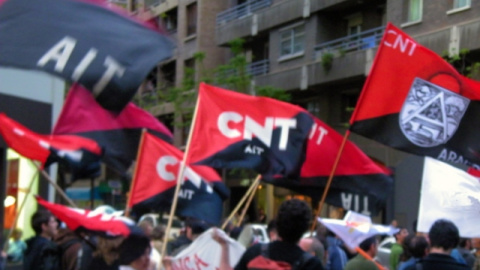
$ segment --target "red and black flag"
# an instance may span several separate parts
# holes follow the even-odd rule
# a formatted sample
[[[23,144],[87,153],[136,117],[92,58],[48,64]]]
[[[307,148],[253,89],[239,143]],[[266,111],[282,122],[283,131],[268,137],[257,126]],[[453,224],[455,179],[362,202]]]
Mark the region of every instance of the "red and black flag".
[[[326,203],[369,215],[375,215],[384,208],[386,200],[391,194],[393,190],[393,179],[389,176],[391,171],[373,161],[352,142],[347,140],[326,197]],[[336,157],[343,141],[343,136],[315,117],[315,122],[311,130],[308,142],[305,161],[302,167],[300,177],[288,179],[289,178],[265,179],[265,182],[284,187],[309,196],[318,201],[322,195],[335,162]]]
[[[88,91],[76,84],[70,89],[60,115],[53,131],[54,134],[73,134],[95,140],[100,145],[104,148],[105,152],[103,160],[108,166],[122,174],[125,174],[135,160],[141,135],[142,129],[146,129],[153,134],[169,142],[172,140],[172,134],[167,127],[152,115],[146,111],[141,109],[132,103],[130,103],[120,112],[113,112],[105,109],[98,105]]]
[[[78,82],[92,92],[98,102],[107,109],[119,111],[127,105],[148,73],[161,61],[172,55],[173,46],[169,38],[145,24],[114,11],[95,1],[69,0],[6,0],[0,7],[0,65],[41,70],[74,82]]]
[[[480,129],[476,123],[480,123],[480,83],[472,80],[459,74],[455,68],[435,53],[419,44],[409,36],[391,24],[389,24],[380,45],[370,74],[367,79],[360,98],[351,120],[351,131],[380,142],[394,148],[415,154],[429,156],[446,161],[480,167]]]
[[[109,236],[113,237],[118,236],[129,236],[135,229],[135,222],[132,220],[125,217],[116,215],[103,213],[102,211],[94,211],[76,208],[73,208],[58,204],[48,202],[36,195],[37,202],[48,210],[65,224],[72,231],[91,233],[102,236]]]
[[[100,172],[100,161],[102,154],[102,149],[95,141],[75,135],[40,135],[28,129],[19,123],[10,118],[3,113],[0,113],[0,132],[7,145],[24,157],[41,162],[44,166],[48,166],[52,163],[57,162],[64,164],[72,173],[77,178],[97,176]]]
[[[137,215],[154,211],[156,212],[169,210],[171,206],[176,185],[180,166],[183,159],[183,153],[171,145],[146,132],[145,132],[140,150],[132,187],[130,191],[128,207]],[[217,172],[210,167],[193,165],[185,169],[183,182],[178,196],[178,202],[175,215],[183,217],[191,217],[203,220],[213,225],[219,225],[223,213],[223,200],[229,196],[228,189],[226,188]]]
[[[278,175],[297,175],[304,160],[307,139],[313,122],[312,118],[308,112],[297,106],[269,98],[251,96],[219,88],[202,83],[199,90],[199,98],[196,118],[189,152],[188,163],[210,166],[216,168],[248,168],[252,169],[268,178]]]

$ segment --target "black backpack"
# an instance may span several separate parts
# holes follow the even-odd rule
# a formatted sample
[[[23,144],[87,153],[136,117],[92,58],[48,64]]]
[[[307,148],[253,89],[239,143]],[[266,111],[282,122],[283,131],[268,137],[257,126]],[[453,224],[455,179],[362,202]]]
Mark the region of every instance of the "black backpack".
[[[40,270],[62,270],[61,267],[61,261],[62,251],[60,247],[56,243],[49,241],[48,241],[42,249],[40,253],[41,262],[37,269]]]

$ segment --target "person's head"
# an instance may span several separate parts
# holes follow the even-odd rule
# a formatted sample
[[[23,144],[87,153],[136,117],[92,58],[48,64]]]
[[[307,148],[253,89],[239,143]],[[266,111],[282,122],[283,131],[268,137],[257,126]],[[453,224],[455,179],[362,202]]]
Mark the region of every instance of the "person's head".
[[[152,235],[152,239],[157,240],[163,240],[163,239],[165,235],[165,226],[162,224],[160,224],[153,228]]]
[[[324,248],[322,244],[317,238],[313,237],[308,237],[306,238],[302,238],[299,243],[300,248],[306,252],[310,253],[310,254],[315,256],[322,260],[324,259],[322,257],[324,253]]]
[[[144,270],[148,269],[150,262],[150,256],[151,250],[150,239],[145,235],[131,234],[123,240],[119,247],[119,259],[120,265],[128,265],[137,270]]]
[[[276,225],[278,234],[283,241],[293,243],[297,243],[300,239],[305,231],[309,228],[309,225],[311,217],[311,211],[308,205],[303,201],[296,199],[292,199],[283,202],[280,206],[277,214],[276,221]]]
[[[56,235],[58,228],[58,223],[54,216],[50,212],[46,210],[41,209],[36,212],[33,215],[31,219],[31,225],[37,236],[41,236],[46,238],[51,239]]]
[[[154,227],[151,221],[150,221],[146,219],[143,220],[136,225],[144,232],[147,237],[151,238],[152,236],[153,231]]]
[[[448,251],[454,248],[458,245],[459,239],[459,233],[458,229],[455,224],[448,220],[442,219],[438,219],[440,220],[435,221],[431,227],[428,234],[430,241],[431,247],[440,248],[444,250],[444,251]]]
[[[118,249],[120,245],[123,241],[124,237],[120,236],[118,237],[112,238],[98,237],[97,240],[97,247],[95,253],[94,251],[94,256],[103,258],[103,259],[107,265],[112,265],[119,257],[119,253]]]
[[[411,235],[413,236],[410,236],[405,239],[405,243],[408,249],[408,251],[413,257],[418,258],[422,258],[428,254],[429,245],[427,239],[423,236],[417,236]]]
[[[377,254],[378,242],[377,237],[375,236],[371,236],[373,237],[370,237],[361,242],[359,245],[360,248],[367,253],[372,257],[373,257]]]
[[[270,241],[274,241],[278,240],[278,232],[276,227],[276,223],[275,220],[271,220],[268,224],[267,227],[267,231]]]
[[[202,233],[210,228],[210,225],[206,222],[202,220],[191,218],[193,219],[188,219],[186,222],[186,236],[191,240],[193,240]]]
[[[402,244],[406,236],[410,235],[409,234],[408,230],[404,227],[398,227],[399,231],[394,235],[395,238],[397,243]]]
[[[14,240],[18,240],[21,239],[22,235],[22,230],[19,228],[15,228],[12,233],[12,237]]]
[[[472,250],[472,240],[469,238],[460,238],[459,243],[459,247],[470,250],[471,248]]]

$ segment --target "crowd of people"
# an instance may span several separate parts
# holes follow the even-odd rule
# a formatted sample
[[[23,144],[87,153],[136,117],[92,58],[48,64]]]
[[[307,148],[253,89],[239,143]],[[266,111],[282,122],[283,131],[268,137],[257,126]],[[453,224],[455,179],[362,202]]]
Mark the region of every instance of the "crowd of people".
[[[74,232],[60,225],[57,220],[49,211],[39,209],[31,218],[31,225],[36,235],[25,241],[21,240],[22,232],[18,229],[12,232],[12,237],[9,241],[8,248],[2,257],[13,263],[23,262],[23,270],[81,270],[85,269],[128,270],[147,270],[174,269],[172,259],[187,248],[203,233],[212,226],[199,219],[186,219],[184,231],[166,245],[165,257],[161,255],[165,227],[151,219],[140,220],[127,237],[109,237],[89,234],[84,232]],[[231,261],[228,240],[218,233],[219,228],[213,231],[212,238],[221,246],[221,254],[218,254],[218,269],[222,270],[237,269],[260,269],[267,264],[274,265],[269,269],[372,270],[379,269],[380,264],[375,261],[379,244],[380,236],[371,236],[359,244],[359,250],[350,250],[338,236],[321,225],[317,227],[316,234],[304,237],[312,222],[312,213],[310,207],[303,201],[295,199],[282,202],[275,218],[268,223],[267,231],[270,239],[269,243],[251,243],[234,266]],[[472,239],[460,238],[458,229],[453,223],[445,219],[435,221],[428,233],[411,233],[404,227],[398,227],[398,233],[394,234],[395,242],[391,248],[389,264],[385,269],[405,270],[480,269],[480,260],[475,255]],[[224,233],[232,238],[238,237],[237,228],[227,227]]]

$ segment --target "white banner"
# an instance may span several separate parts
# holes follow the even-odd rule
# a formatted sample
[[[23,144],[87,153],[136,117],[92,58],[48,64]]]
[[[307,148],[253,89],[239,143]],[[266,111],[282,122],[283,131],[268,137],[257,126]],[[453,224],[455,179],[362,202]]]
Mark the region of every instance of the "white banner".
[[[457,226],[462,237],[480,237],[480,232],[477,225],[480,224],[480,183],[478,179],[464,171],[454,167],[448,164],[432,158],[426,157],[424,164],[420,203],[417,230],[420,232],[428,232],[432,224],[438,219],[446,219],[451,221]]]
[[[172,267],[174,270],[197,269],[206,269],[205,270],[209,269],[214,270],[219,268],[221,252],[221,246],[212,238],[214,230],[213,227],[202,234],[189,246],[172,259]],[[228,240],[229,246],[230,263],[233,268],[240,259],[246,249],[239,243],[226,235],[224,231],[217,229],[220,236]]]

